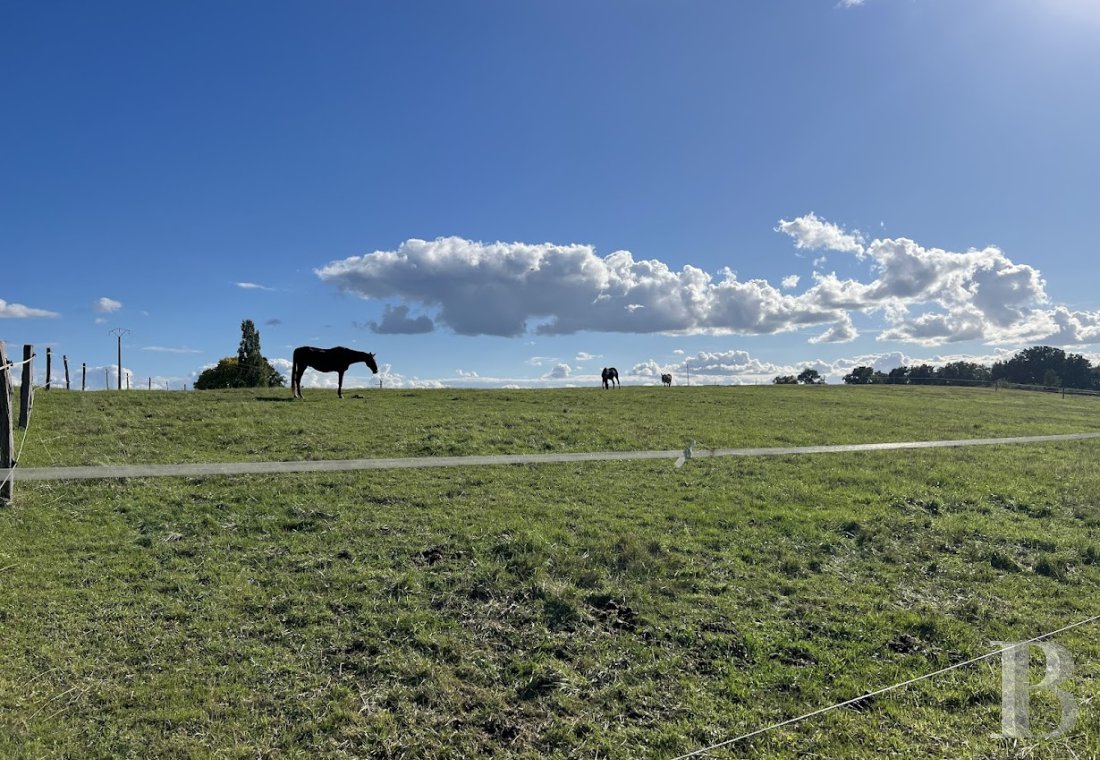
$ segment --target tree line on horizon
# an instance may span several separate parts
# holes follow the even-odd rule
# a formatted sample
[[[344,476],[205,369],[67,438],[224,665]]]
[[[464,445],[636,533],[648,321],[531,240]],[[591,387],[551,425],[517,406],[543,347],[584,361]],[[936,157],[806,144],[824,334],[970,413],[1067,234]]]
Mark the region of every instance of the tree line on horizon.
[[[856,367],[842,377],[844,384],[965,384],[969,385],[1002,383],[1088,390],[1100,390],[1100,365],[1094,366],[1086,357],[1049,346],[1034,346],[1018,352],[1009,359],[995,362],[990,366],[963,360],[948,363],[938,367],[925,363],[897,367],[885,372],[866,365]],[[773,379],[774,384],[821,384],[825,382],[815,370],[807,369],[797,376],[790,375],[778,376]]]

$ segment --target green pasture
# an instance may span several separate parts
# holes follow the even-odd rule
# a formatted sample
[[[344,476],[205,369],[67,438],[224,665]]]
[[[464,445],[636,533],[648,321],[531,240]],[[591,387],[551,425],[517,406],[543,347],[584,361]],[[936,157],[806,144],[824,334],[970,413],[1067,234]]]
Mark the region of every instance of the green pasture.
[[[750,386],[687,388],[631,387],[608,391],[598,388],[547,390],[354,390],[339,401],[332,390],[307,390],[304,401],[292,401],[289,390],[173,392],[141,391],[81,393],[39,390],[35,396],[31,442],[20,461],[30,467],[106,464],[289,460],[680,448],[692,438],[702,447],[782,446],[1090,432],[1100,430],[1100,399],[1033,392],[917,386]]]
[[[0,757],[364,757],[431,758],[500,757],[669,758],[992,651],[992,641],[1019,641],[1100,613],[1100,440],[1029,445],[742,459],[586,463],[250,477],[16,483],[16,502],[0,512]],[[288,391],[38,393],[20,463],[30,466],[677,448],[687,439],[721,447],[841,443],[1083,432],[1100,430],[1100,399],[981,389],[894,387],[755,387],[532,391],[352,391],[340,402],[330,390],[290,403]],[[1044,740],[1060,719],[1059,701],[1047,692],[1032,693],[1032,739],[1002,740],[1000,659],[975,665],[713,752],[718,758],[1040,758],[1095,757],[1100,746],[1100,622],[1055,637],[1074,657],[1075,675],[1061,687],[1076,696],[1080,712],[1072,732]],[[1043,658],[1034,651],[1033,683],[1042,677]]]

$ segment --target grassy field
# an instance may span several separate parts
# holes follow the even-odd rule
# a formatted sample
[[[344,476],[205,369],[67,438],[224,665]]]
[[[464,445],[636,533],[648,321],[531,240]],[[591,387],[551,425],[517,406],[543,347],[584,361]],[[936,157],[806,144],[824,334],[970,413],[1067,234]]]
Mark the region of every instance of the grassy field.
[[[1023,640],[1100,612],[1100,441],[1070,443],[736,460],[626,462],[306,475],[17,484],[16,503],[0,513],[0,757],[671,757],[988,652],[994,640]],[[27,466],[661,448],[675,448],[691,437],[708,446],[759,446],[1089,432],[1100,429],[1100,399],[948,388],[762,388],[365,392],[339,403],[332,391],[285,403],[283,393],[39,393],[21,462]],[[1081,714],[1069,735],[1043,741],[1060,716],[1055,697],[1032,693],[1032,740],[992,739],[1001,728],[999,659],[973,666],[713,752],[712,757],[1094,758],[1099,751],[1100,622],[1057,636],[1077,666],[1064,688],[1077,696]]]
[[[691,438],[704,447],[780,446],[1089,432],[1100,430],[1100,406],[1095,398],[1038,393],[915,386],[846,387],[753,386],[748,387],[587,389],[490,391],[484,390],[354,391],[340,402],[333,391],[306,391],[306,401],[293,403],[288,390],[204,392],[196,396],[178,392],[73,393],[39,391],[35,396],[32,446],[22,453],[24,466],[43,466],[214,461],[253,461],[680,448]]]

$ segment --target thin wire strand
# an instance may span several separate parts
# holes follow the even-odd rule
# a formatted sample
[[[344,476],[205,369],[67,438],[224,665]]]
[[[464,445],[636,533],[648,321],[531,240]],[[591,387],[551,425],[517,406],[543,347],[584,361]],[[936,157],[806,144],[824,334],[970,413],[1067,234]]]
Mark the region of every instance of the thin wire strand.
[[[686,754],[678,756],[673,760],[682,760],[703,755],[779,728],[797,723],[858,702],[876,696],[988,659],[1022,645],[1030,644],[1093,622],[1100,619],[1100,615],[1095,615],[1084,620],[1063,627],[1054,631],[1040,635],[1023,642],[1016,642],[1009,646],[887,687],[882,688],[848,700],[798,716]]]
[[[13,479],[15,471],[22,454],[30,427],[33,414],[33,402],[36,386],[31,385],[30,402],[28,413],[27,423],[23,430],[22,437],[16,454],[9,469],[7,475],[0,483],[0,488],[7,485]]]

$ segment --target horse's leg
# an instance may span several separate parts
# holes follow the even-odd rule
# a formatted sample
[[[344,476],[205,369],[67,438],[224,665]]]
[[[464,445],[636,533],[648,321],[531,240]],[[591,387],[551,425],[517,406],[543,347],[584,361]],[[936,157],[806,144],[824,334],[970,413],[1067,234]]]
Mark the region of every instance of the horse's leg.
[[[292,367],[292,393],[293,397],[302,399],[301,380],[306,368],[304,364],[298,365],[297,364]]]
[[[342,399],[342,384],[344,375],[344,371],[338,371],[338,398]]]

